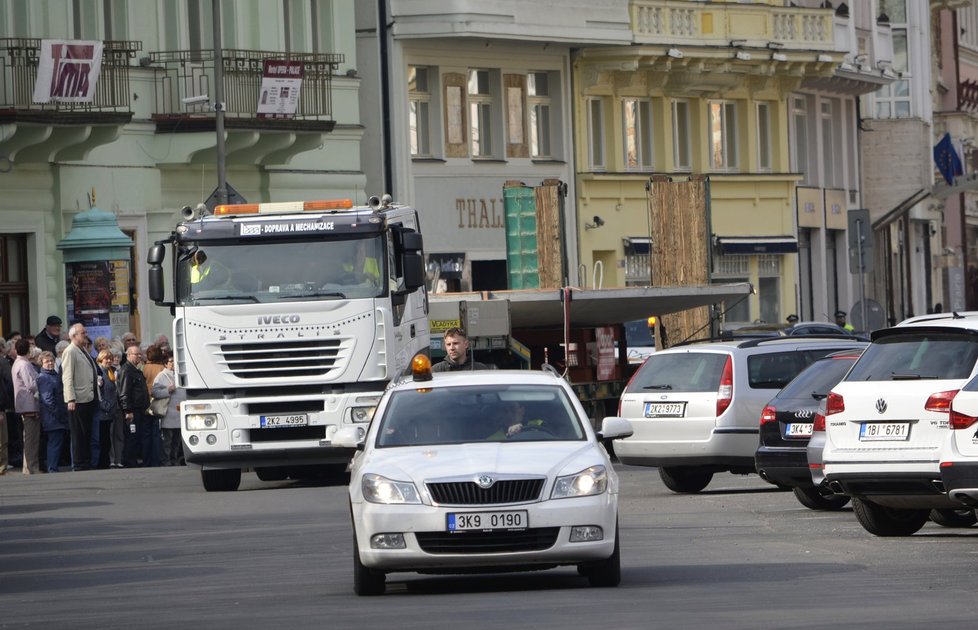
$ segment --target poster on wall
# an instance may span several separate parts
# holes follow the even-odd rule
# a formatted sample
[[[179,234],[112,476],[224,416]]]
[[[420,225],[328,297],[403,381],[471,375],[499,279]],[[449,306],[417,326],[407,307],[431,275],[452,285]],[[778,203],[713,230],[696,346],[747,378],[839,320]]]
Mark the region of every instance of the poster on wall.
[[[257,113],[257,118],[290,118],[296,115],[303,76],[304,64],[298,61],[277,60],[265,59]]]
[[[79,322],[85,325],[89,338],[121,336],[128,324],[129,284],[128,261],[86,261],[66,264],[66,292],[67,312],[71,323]],[[120,324],[119,314],[125,309],[125,323],[122,329],[113,330]]]
[[[66,102],[92,102],[102,63],[103,41],[67,40],[47,40],[42,40],[37,62],[37,76],[33,92],[33,103]]]

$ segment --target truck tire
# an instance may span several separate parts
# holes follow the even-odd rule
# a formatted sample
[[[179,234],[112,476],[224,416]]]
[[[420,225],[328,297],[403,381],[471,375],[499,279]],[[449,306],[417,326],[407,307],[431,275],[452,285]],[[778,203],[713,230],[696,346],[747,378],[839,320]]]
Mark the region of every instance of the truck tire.
[[[285,467],[258,467],[254,469],[258,479],[265,482],[280,481],[285,480],[288,476],[288,469]]]
[[[843,495],[836,495],[829,492],[823,492],[819,487],[794,487],[792,490],[797,500],[804,506],[813,510],[819,510],[832,511],[839,510],[849,503],[850,498]]]
[[[659,467],[660,477],[667,488],[674,492],[683,494],[700,492],[709,484],[713,476],[713,472],[707,469],[692,467]]]
[[[868,532],[881,537],[910,536],[920,530],[929,519],[930,509],[907,509],[885,507],[864,499],[853,498],[852,503],[855,514],[860,523]]]
[[[201,474],[203,486],[207,492],[228,492],[235,491],[239,488],[241,477],[241,469],[202,469]]]

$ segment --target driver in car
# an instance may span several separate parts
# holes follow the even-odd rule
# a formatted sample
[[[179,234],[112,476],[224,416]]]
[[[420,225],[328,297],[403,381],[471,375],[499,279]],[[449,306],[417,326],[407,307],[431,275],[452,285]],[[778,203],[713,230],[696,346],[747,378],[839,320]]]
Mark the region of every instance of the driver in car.
[[[526,411],[524,406],[517,402],[505,402],[499,406],[500,413],[497,417],[497,423],[498,429],[486,438],[489,440],[502,440],[513,436],[521,432],[525,429],[537,429],[543,425],[544,421],[540,419],[525,420]]]

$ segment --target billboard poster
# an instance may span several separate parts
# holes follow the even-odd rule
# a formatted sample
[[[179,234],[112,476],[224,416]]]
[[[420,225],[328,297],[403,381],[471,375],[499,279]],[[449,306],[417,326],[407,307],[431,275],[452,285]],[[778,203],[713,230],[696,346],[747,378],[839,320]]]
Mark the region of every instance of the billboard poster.
[[[257,118],[290,118],[296,115],[303,75],[303,63],[299,61],[276,60],[266,59],[264,63],[257,113]]]
[[[113,304],[112,291],[115,279],[110,261],[87,261],[66,264],[66,285],[67,311],[70,323],[80,322],[85,325],[89,336],[93,340],[100,336],[112,337],[111,312]],[[128,277],[125,286],[125,291],[128,297]]]

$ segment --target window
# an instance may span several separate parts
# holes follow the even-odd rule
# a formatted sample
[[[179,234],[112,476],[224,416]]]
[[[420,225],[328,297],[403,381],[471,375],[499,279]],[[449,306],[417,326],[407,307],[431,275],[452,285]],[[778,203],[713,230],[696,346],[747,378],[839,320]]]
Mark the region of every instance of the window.
[[[834,107],[832,101],[828,99],[821,99],[820,104],[820,115],[822,146],[821,151],[821,161],[824,166],[822,183],[824,187],[835,187],[838,183],[835,177],[836,166],[841,164],[842,156],[837,153],[838,148],[835,142],[835,124],[833,116]]]
[[[691,170],[691,137],[690,109],[688,101],[677,100],[672,102],[673,126],[673,152],[674,168],[678,170],[687,171]]]
[[[429,83],[430,68],[409,65],[408,69],[409,115],[409,128],[411,156],[431,156],[431,131],[430,127],[431,91]]]
[[[309,16],[305,14],[303,5],[305,4],[304,0],[283,0],[283,20],[285,27],[285,47],[288,52],[305,52],[311,49],[308,42],[306,28]]]
[[[604,114],[603,109],[603,101],[599,98],[589,98],[587,102],[588,130],[588,162],[591,170],[601,171],[605,171],[604,141],[603,118]]]
[[[189,50],[194,51],[200,51],[213,49],[213,29],[212,4],[204,0],[187,0],[187,10],[189,41]]]
[[[809,149],[808,130],[807,103],[804,97],[792,98],[792,118],[794,127],[795,139],[794,145],[795,149],[794,154],[794,170],[805,176],[804,182],[811,185],[812,181],[809,175],[809,164],[808,153]]]
[[[906,4],[905,0],[881,0],[880,7],[881,12],[886,14],[890,20],[893,50],[892,70],[899,75],[900,79],[880,89],[876,94],[876,117],[881,118],[906,118],[911,116],[910,89],[910,84],[908,72],[908,56],[909,52]]]
[[[624,165],[626,170],[645,170],[651,168],[653,163],[652,134],[651,127],[652,123],[651,104],[648,100],[627,98],[622,101],[622,113],[624,140]]]
[[[552,103],[550,91],[550,82],[548,73],[542,72],[530,72],[527,78],[529,118],[530,157],[544,159],[552,157],[551,138],[551,111]]]
[[[469,70],[467,89],[469,107],[470,145],[472,157],[491,157],[493,149],[492,144],[492,98],[490,88],[490,74],[488,70]]]
[[[730,171],[737,169],[737,157],[738,153],[736,119],[737,110],[735,103],[727,101],[715,101],[709,103],[710,121],[710,165],[713,170]]]
[[[772,171],[771,140],[771,107],[769,103],[757,103],[757,137],[758,147],[757,151],[758,171]]]

